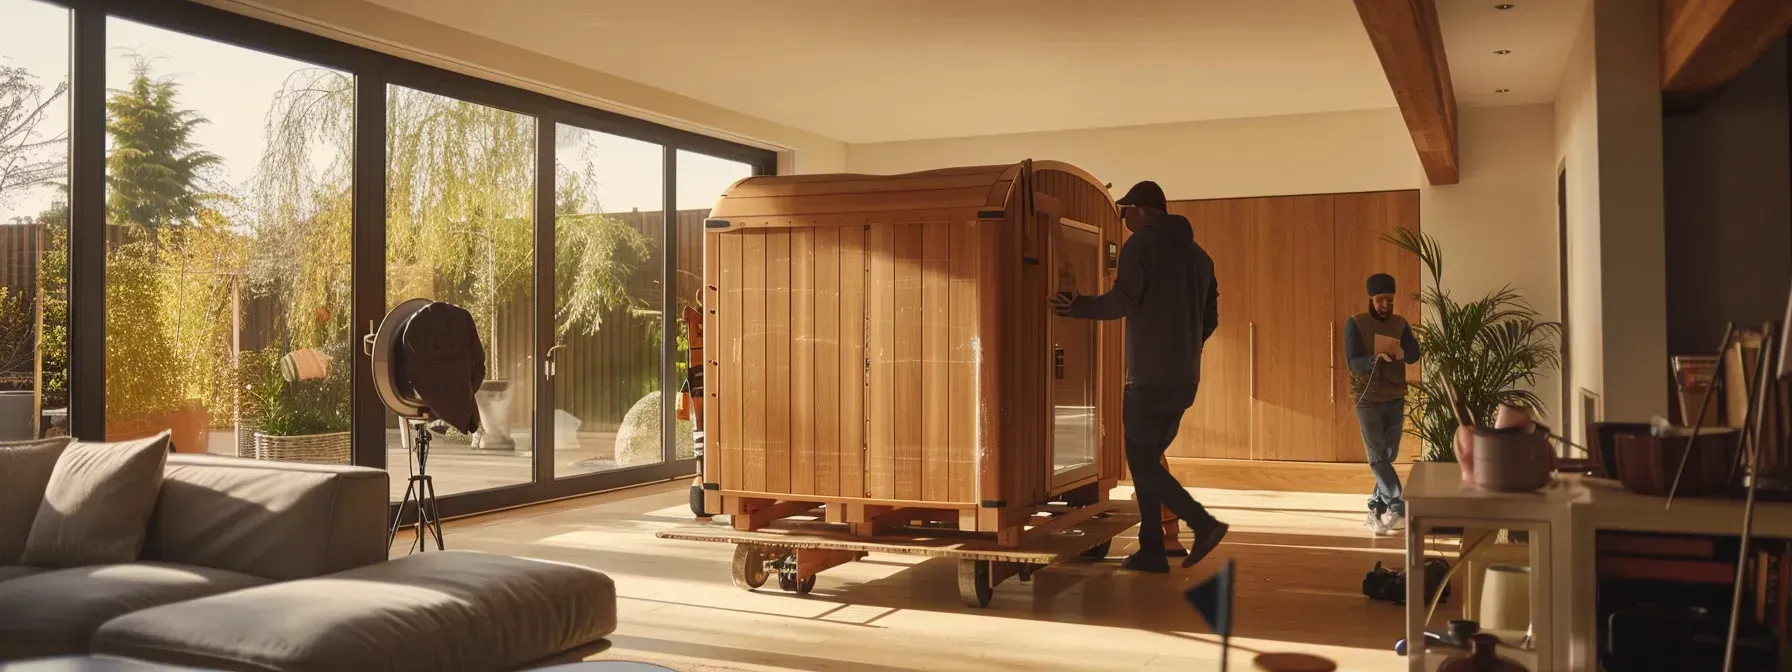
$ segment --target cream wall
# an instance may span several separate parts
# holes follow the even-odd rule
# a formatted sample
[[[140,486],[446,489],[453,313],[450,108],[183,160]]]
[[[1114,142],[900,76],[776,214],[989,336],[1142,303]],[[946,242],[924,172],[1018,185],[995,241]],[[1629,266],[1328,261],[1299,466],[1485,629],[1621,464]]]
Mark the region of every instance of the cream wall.
[[[1172,200],[1413,189],[1421,191],[1421,228],[1445,246],[1445,285],[1460,297],[1478,296],[1508,284],[1518,287],[1548,319],[1560,319],[1554,205],[1554,115],[1550,105],[1465,109],[1461,111],[1462,183],[1435,188],[1427,185],[1400,113],[1395,109],[1154,126],[889,143],[848,145],[846,162],[851,172],[890,174],[944,166],[1012,162],[1027,158],[1064,160],[1084,168],[1121,191],[1142,178],[1158,181]],[[1539,381],[1536,390],[1550,409],[1559,408],[1560,384],[1554,377]]]
[[[1600,210],[1597,98],[1595,94],[1593,3],[1589,4],[1560,84],[1555,104],[1555,163],[1564,173],[1567,228],[1568,282],[1569,296],[1567,310],[1570,368],[1569,403],[1577,403],[1579,389],[1603,396],[1604,384],[1601,248],[1599,244]],[[1584,419],[1576,408],[1571,437],[1584,438]]]
[[[948,166],[1017,162],[1027,158],[1061,160],[1083,168],[1122,191],[1137,180],[1157,180],[1171,200],[1412,189],[1421,181],[1417,158],[1398,110],[1379,110],[1088,130],[849,145],[846,168],[855,173],[888,174]]]
[[[1599,194],[1598,240],[1601,278],[1599,283],[1604,417],[1615,420],[1643,420],[1668,413],[1668,379],[1662,114],[1660,89],[1659,14],[1654,4],[1622,0],[1594,1],[1594,52]]]
[[[1652,4],[1618,0],[1595,0],[1589,7],[1558,91],[1556,106],[1557,158],[1565,169],[1568,222],[1570,350],[1573,388],[1598,395],[1601,419],[1644,420],[1669,411],[1663,147],[1659,60],[1659,18]],[[1583,437],[1586,417],[1576,417],[1573,432]]]
[[[1444,286],[1459,301],[1473,300],[1510,284],[1547,320],[1561,320],[1557,218],[1555,210],[1555,111],[1551,104],[1461,109],[1460,118],[1461,181],[1455,185],[1420,187],[1421,228],[1436,239],[1444,251]],[[1561,379],[1553,372],[1532,385],[1553,418],[1561,418]]]
[[[739,113],[437,23],[362,0],[198,0],[202,3],[415,61],[665,125],[780,152],[780,172],[836,173],[844,169],[845,145],[839,141]]]

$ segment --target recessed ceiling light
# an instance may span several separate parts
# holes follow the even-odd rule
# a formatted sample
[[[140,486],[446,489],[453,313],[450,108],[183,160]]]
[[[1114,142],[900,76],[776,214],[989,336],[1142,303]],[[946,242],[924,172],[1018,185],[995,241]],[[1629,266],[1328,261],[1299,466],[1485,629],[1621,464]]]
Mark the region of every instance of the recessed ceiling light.
[[[1511,50],[1501,49],[1494,52],[1497,55],[1506,55],[1511,53]]]
[[[1499,4],[1494,6],[1496,10],[1504,11],[1509,10],[1514,8],[1514,5],[1509,3],[1505,4]]]
[[[1510,91],[1509,89],[1503,88],[1499,88],[1501,89],[1496,89],[1496,93],[1504,94],[1505,93],[1509,93]]]

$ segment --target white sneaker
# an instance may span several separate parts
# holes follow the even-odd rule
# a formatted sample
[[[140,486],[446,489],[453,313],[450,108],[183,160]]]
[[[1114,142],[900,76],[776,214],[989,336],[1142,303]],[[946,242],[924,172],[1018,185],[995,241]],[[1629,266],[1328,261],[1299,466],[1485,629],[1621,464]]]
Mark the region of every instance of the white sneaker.
[[[1374,534],[1378,536],[1386,535],[1390,533],[1387,525],[1384,521],[1382,515],[1370,511],[1367,515],[1363,526]]]
[[[1387,529],[1391,531],[1397,531],[1406,529],[1406,521],[1405,516],[1391,512],[1384,514],[1384,524]]]

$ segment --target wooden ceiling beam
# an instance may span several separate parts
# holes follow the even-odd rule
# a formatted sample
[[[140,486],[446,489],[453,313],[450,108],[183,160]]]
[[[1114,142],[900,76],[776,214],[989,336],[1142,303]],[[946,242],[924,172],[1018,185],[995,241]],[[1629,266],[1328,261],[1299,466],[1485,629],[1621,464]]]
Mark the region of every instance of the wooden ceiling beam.
[[[1430,183],[1434,185],[1456,184],[1460,179],[1457,119],[1457,107],[1434,0],[1355,0],[1356,6],[1382,65]]]
[[[1744,71],[1792,27],[1792,3],[1785,0],[1661,0],[1661,61],[1662,91],[1672,94],[1694,94],[1714,89]]]

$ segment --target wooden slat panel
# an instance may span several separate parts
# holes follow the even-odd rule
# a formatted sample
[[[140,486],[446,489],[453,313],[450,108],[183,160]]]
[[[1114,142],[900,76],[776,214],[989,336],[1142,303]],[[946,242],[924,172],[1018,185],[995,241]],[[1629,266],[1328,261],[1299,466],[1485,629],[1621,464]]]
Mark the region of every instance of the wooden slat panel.
[[[950,260],[948,290],[949,310],[947,408],[946,420],[949,431],[948,499],[957,502],[975,502],[976,478],[974,450],[977,432],[976,390],[977,328],[979,309],[977,298],[978,257],[979,248],[976,244],[977,224],[966,223],[948,225]]]
[[[952,249],[950,235],[951,227],[945,224],[923,226],[922,308],[923,346],[923,394],[922,398],[923,462],[922,499],[929,501],[949,501],[951,493],[951,398],[950,295]]]
[[[1005,240],[1004,228],[1012,228],[1010,223],[981,222],[973,225],[978,244],[979,359],[977,363],[978,407],[979,424],[977,442],[973,454],[977,462],[977,486],[975,496],[980,503],[1001,500],[1006,482],[1003,459],[1003,448],[1007,439],[1008,424],[1002,414],[1008,392],[1005,324],[1010,309],[1002,299],[1002,288],[1006,279],[1003,263],[1006,256],[999,252]]]
[[[774,231],[767,235],[766,354],[768,372],[765,394],[767,398],[765,478],[767,492],[786,493],[791,491],[791,426],[792,420],[791,349],[791,251],[792,231]]]
[[[871,226],[887,224],[908,225],[970,221],[979,218],[979,213],[989,212],[986,205],[925,209],[907,209],[878,212],[866,212],[858,211],[807,213],[792,215],[762,215],[727,218],[728,227],[722,231],[746,229],[813,227],[828,226]]]
[[[743,489],[747,487],[742,460],[747,452],[747,404],[745,357],[745,316],[745,239],[752,233],[729,233],[718,238],[722,244],[722,270],[720,274],[722,301],[719,317],[722,325],[715,348],[722,363],[722,394],[729,394],[722,401],[722,442],[714,449],[722,462],[722,488],[727,489]]]
[[[767,390],[771,375],[768,358],[766,313],[767,295],[767,234],[744,234],[742,245],[743,288],[742,293],[742,375],[740,388],[743,392],[742,447],[742,489],[764,492],[767,483],[766,474],[768,395],[754,392]]]
[[[1404,251],[1381,238],[1402,226],[1417,233],[1420,229],[1418,191],[1401,191],[1337,195],[1333,197],[1334,229],[1334,342],[1332,365],[1335,369],[1334,394],[1337,401],[1333,462],[1367,462],[1355,412],[1356,403],[1349,390],[1349,375],[1343,338],[1346,321],[1355,315],[1368,312],[1365,278],[1376,273],[1389,273],[1395,277],[1397,286],[1396,312],[1412,321],[1419,320],[1420,262],[1417,255]],[[1419,449],[1419,441],[1408,435],[1402,438],[1401,454],[1404,459],[1416,459]],[[1418,380],[1420,366],[1407,366],[1409,380]]]
[[[730,192],[729,198],[798,197],[805,197],[821,195],[883,193],[947,189],[976,188],[986,189],[1002,178],[1004,166],[979,172],[953,175],[850,176],[832,181],[781,181],[760,183],[756,181]]]
[[[868,386],[866,376],[866,317],[868,307],[867,286],[869,263],[867,256],[867,229],[860,227],[839,229],[840,243],[841,311],[840,360],[841,388],[838,396],[840,412],[840,494],[851,496],[869,496],[865,465],[867,441]]]
[[[891,383],[894,387],[892,415],[891,420],[894,425],[895,467],[895,492],[898,499],[922,500],[924,430],[918,419],[923,418],[923,263],[924,227],[893,227],[896,247],[895,282],[895,367]]]
[[[728,195],[757,196],[760,190],[788,184],[807,184],[823,190],[828,183],[877,179],[905,179],[935,177],[943,177],[984,174],[1000,177],[1015,169],[1015,164],[973,166],[945,168],[886,176],[849,173],[760,176],[742,180],[730,188]]]
[[[869,393],[869,421],[866,460],[867,489],[872,497],[896,499],[895,466],[895,396],[897,267],[896,226],[873,226],[870,232],[870,253],[871,275],[868,290],[870,308],[866,354],[870,358]]]
[[[1257,311],[1256,399],[1253,416],[1256,459],[1328,461],[1335,457],[1335,410],[1329,382],[1329,354],[1333,346],[1328,325],[1332,318],[1332,196],[1302,196],[1260,199],[1254,247],[1262,255],[1273,255],[1275,263],[1254,263],[1255,294],[1252,301]]]
[[[791,492],[803,494],[816,494],[817,455],[815,438],[816,430],[815,362],[816,358],[816,261],[815,228],[792,230],[791,265],[793,333],[791,343]]]
[[[727,389],[727,376],[732,374],[733,362],[724,366],[725,351],[733,351],[733,342],[728,340],[720,313],[723,304],[720,275],[723,269],[723,234],[708,234],[703,237],[704,266],[701,270],[703,275],[702,304],[699,308],[704,330],[704,390],[700,405],[703,409],[703,428],[705,441],[704,484],[720,484],[722,480],[722,460],[712,447],[721,445],[724,418],[734,413],[719,401],[720,391]]]
[[[814,368],[813,375],[814,439],[816,454],[816,494],[840,495],[840,467],[842,446],[842,433],[840,425],[842,388],[840,370],[841,356],[841,258],[840,241],[842,230],[837,228],[815,229],[814,304],[815,345],[813,352]]]
[[[812,213],[882,212],[950,208],[977,207],[987,204],[990,188],[986,185],[965,188],[918,190],[893,193],[857,193],[798,196],[730,197],[719,204],[712,216],[719,218],[747,218],[761,216],[799,216]]]

